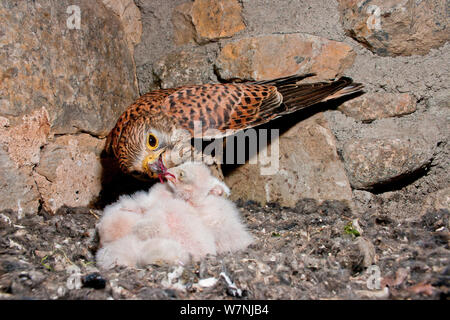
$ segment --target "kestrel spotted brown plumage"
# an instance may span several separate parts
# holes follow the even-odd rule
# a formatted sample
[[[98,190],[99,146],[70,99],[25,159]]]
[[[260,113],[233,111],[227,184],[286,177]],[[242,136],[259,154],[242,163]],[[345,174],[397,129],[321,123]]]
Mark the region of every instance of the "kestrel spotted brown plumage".
[[[272,80],[238,83],[193,85],[176,88],[156,90],[143,95],[122,114],[108,136],[106,150],[114,154],[123,172],[139,176],[149,176],[153,178],[166,174],[166,169],[184,163],[182,154],[185,147],[189,146],[197,124],[201,125],[203,136],[207,138],[223,137],[267,122],[271,120],[315,104],[361,91],[363,86],[353,82],[351,78],[344,77],[330,82],[298,83],[303,79],[313,74],[297,75]],[[177,152],[177,157],[172,156]]]

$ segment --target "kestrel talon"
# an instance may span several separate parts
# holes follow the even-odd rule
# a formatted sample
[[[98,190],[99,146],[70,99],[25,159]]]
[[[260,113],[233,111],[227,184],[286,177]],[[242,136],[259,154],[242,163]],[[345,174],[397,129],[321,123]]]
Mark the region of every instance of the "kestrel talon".
[[[167,168],[174,167],[188,160],[183,158],[182,154],[190,145],[196,123],[200,123],[203,133],[213,130],[213,134],[206,134],[207,138],[216,138],[228,136],[242,130],[257,126],[271,120],[315,104],[361,91],[363,87],[346,76],[333,81],[310,83],[299,82],[312,74],[291,76],[270,80],[239,83],[213,84],[195,85],[169,89],[160,89],[145,94],[135,101],[119,118],[115,126],[108,136],[106,150],[117,158],[122,171],[138,176],[145,176],[155,178],[167,175]]]

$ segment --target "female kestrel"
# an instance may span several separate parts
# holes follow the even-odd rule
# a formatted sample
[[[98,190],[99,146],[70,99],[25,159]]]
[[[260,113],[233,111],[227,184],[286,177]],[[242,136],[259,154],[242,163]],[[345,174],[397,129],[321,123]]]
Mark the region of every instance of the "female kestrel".
[[[108,136],[106,150],[117,158],[122,171],[136,176],[159,177],[166,175],[167,168],[174,167],[188,160],[183,157],[183,150],[190,147],[192,137],[197,136],[197,129],[200,125],[203,138],[219,138],[265,123],[271,120],[315,104],[361,91],[362,85],[345,76],[333,81],[310,83],[297,83],[303,79],[314,74],[306,75],[295,75],[271,80],[237,83],[194,85],[168,89],[159,89],[145,94],[125,110]]]

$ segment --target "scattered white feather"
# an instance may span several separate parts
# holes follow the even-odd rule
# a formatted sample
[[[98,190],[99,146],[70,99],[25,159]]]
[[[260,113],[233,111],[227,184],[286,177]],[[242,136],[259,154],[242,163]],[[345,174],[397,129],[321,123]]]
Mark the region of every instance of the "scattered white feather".
[[[179,280],[183,273],[184,269],[182,266],[178,266],[174,268],[172,272],[168,273],[167,278],[168,279],[164,279],[161,283],[164,287],[183,291],[187,288],[182,284],[180,280]]]
[[[9,241],[9,247],[11,248],[15,247],[20,250],[23,250],[24,249],[23,246],[16,242],[10,239],[8,239]]]
[[[19,220],[23,218],[23,208],[21,206],[21,201],[19,198],[18,203],[18,214],[17,216]]]
[[[198,282],[198,286],[202,287],[203,288],[208,288],[214,286],[218,281],[219,280],[214,277],[209,277],[211,278],[200,279]]]
[[[66,281],[66,285],[67,289],[72,290],[77,290],[81,288],[82,287],[81,274],[81,270],[78,266],[74,265],[70,265],[66,270],[66,271],[69,275],[68,279]]]

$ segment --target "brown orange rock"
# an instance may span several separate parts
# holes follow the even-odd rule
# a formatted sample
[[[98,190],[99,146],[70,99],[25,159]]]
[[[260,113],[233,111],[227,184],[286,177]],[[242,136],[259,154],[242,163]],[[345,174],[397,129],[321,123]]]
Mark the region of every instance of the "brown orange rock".
[[[50,123],[46,109],[42,108],[28,116],[24,116],[19,124],[10,126],[6,118],[0,118],[0,181],[0,210],[11,209],[20,213],[33,213],[37,212],[41,200],[45,209],[53,213],[63,205],[72,206],[87,206],[97,197],[101,189],[101,181],[102,169],[100,161],[100,153],[104,146],[104,140],[98,139],[86,134],[60,136],[53,140],[53,135],[50,130]]]
[[[46,144],[50,131],[50,122],[48,113],[46,109],[42,108],[41,110],[38,110],[29,115],[22,117],[22,122],[16,126],[9,127],[9,121],[4,121],[7,119],[3,117],[4,126],[0,127],[0,143],[3,143],[11,159],[15,163],[17,167],[32,166],[36,165],[39,161],[40,155],[40,148]]]
[[[28,167],[24,167],[18,168],[15,162],[11,159],[9,154],[4,149],[0,143],[0,211],[9,209],[19,213],[19,217],[22,213],[36,213],[39,207],[39,194],[37,186],[32,176],[32,170]]]
[[[37,212],[39,206],[39,190],[33,178],[32,173],[33,168],[40,160],[40,150],[47,142],[50,135],[50,124],[47,109],[43,108],[23,117],[19,123],[11,126],[8,118],[0,117],[0,210],[11,209],[18,212],[19,216],[23,213]]]
[[[99,135],[107,135],[116,120],[123,111],[137,96],[137,88],[135,84],[135,72],[132,56],[128,48],[124,30],[119,19],[98,0],[92,1],[80,1],[78,5],[81,13],[80,29],[68,23],[75,13],[67,14],[68,4],[63,1],[42,0],[33,2],[21,1],[17,2],[5,1],[0,2],[0,62],[0,116],[8,118],[12,126],[20,123],[23,116],[45,107],[48,112],[51,127],[54,132],[60,134],[84,131]]]
[[[422,54],[427,54],[431,48],[437,48],[450,39],[448,28],[450,21],[448,13],[448,0],[433,0],[421,1],[407,0],[401,1],[371,0],[367,1],[353,0],[338,0],[341,13],[341,21],[347,34],[375,53],[382,56],[389,56]]]
[[[398,116],[409,114],[416,111],[416,102],[413,96],[406,93],[402,94],[386,93],[365,93],[364,95],[347,101],[337,108],[348,116],[352,117],[358,120],[365,121],[371,121],[377,119]]]
[[[225,79],[247,79],[256,80],[269,79],[299,73],[316,72],[319,79],[329,79],[341,75],[343,71],[352,65],[355,58],[355,52],[346,44],[311,35],[298,33],[296,34],[284,34],[268,35],[246,38],[226,44],[222,49],[216,62],[217,69],[221,77]]]
[[[342,75],[344,71],[350,67],[353,63],[355,59],[356,55],[350,46],[346,44],[341,42],[331,41],[326,41],[322,46],[320,52],[313,60],[313,64],[310,71],[320,76],[318,77],[324,79],[333,78],[338,75]]]
[[[22,122],[17,125],[10,126],[8,119],[1,117],[0,120],[0,210],[11,209],[18,212],[19,216],[23,213],[36,212],[39,206],[39,194],[37,186],[32,176],[33,167],[40,161],[40,150],[46,143],[50,133],[50,126],[47,111],[43,108],[29,115],[22,118]]]
[[[174,27],[174,35],[176,44],[184,44],[193,41],[201,44],[232,36],[246,27],[242,19],[241,12],[242,9],[237,0],[197,0],[193,2],[188,2],[180,5],[175,8],[172,19]]]

